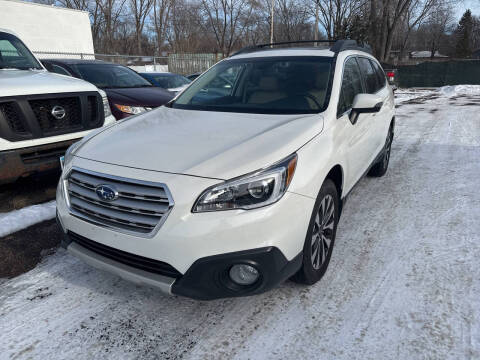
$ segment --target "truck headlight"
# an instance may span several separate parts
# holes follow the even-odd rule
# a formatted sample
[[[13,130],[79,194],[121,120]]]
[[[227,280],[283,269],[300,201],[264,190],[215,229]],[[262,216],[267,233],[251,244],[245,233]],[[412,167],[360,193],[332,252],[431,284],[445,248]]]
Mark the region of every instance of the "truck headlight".
[[[298,156],[294,154],[268,168],[246,175],[225,182],[207,189],[200,196],[193,207],[192,212],[203,212],[227,210],[238,209],[243,209],[247,210],[257,208],[271,204],[277,201],[283,196],[292,180],[295,170]]]
[[[99,90],[102,97],[103,106],[104,112],[104,116],[105,118],[111,115],[112,115],[110,106],[106,92],[102,90]]]

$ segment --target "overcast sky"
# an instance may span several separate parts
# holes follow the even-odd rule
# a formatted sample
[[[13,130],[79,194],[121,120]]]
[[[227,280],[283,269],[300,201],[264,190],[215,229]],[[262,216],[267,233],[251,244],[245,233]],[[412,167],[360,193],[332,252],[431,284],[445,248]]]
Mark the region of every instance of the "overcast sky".
[[[461,17],[466,10],[466,9],[470,9],[471,10],[473,15],[475,15],[480,16],[480,0],[461,0],[457,2],[456,11],[456,17],[457,17],[459,21]]]

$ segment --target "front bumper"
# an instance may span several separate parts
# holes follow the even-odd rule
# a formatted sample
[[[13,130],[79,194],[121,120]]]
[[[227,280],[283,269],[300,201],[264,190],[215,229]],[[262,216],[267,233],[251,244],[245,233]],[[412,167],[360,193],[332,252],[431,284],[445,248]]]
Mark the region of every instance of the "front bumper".
[[[59,157],[65,154],[68,147],[80,139],[73,139],[60,142],[5,151],[0,151],[0,184],[12,182],[20,177],[27,176],[34,173],[60,169]]]
[[[164,291],[199,299],[212,299],[224,297],[252,295],[268,290],[289,277],[300,268],[302,251],[314,200],[304,196],[287,192],[280,201],[269,206],[249,211],[239,210],[191,214],[191,209],[196,198],[203,190],[219,182],[219,180],[156,172],[130,168],[126,168],[74,157],[72,166],[133,179],[139,179],[167,184],[175,203],[165,222],[153,236],[147,238],[117,231],[90,223],[71,214],[65,201],[61,185],[57,192],[57,205],[58,219],[66,235],[64,246],[74,253],[77,246],[71,247],[73,233],[101,245],[92,245],[105,257],[133,268],[130,272],[136,275],[134,281],[156,286],[151,280],[139,280],[138,273],[139,265],[128,260],[128,264],[124,261],[123,256],[133,257],[140,262],[144,259],[167,264],[177,272],[177,276],[166,276],[174,279],[170,291],[165,291],[165,287],[161,280],[157,287]],[[232,265],[239,262],[256,265],[261,274],[261,278],[254,286],[247,288],[232,288],[225,280],[225,274]],[[122,265],[118,271],[109,265],[107,270],[130,280],[125,274],[126,268]],[[118,251],[122,258],[119,262]]]
[[[174,294],[201,300],[210,300],[228,297],[250,296],[267,291],[286,280],[298,271],[302,262],[302,252],[289,261],[277,247],[267,247],[206,257],[197,260],[184,275],[180,274],[174,269],[165,269],[169,264],[162,264],[163,272],[147,271],[137,265],[130,266],[136,262],[131,261],[131,254],[126,254],[126,257],[119,256],[115,248],[111,252],[105,251],[103,246],[89,246],[92,242],[75,234],[66,232],[62,244],[70,253],[97,269],[114,274],[130,282],[155,288],[166,294]],[[254,266],[261,275],[257,282],[250,286],[238,286],[229,279],[228,274],[230,267],[235,264],[246,264]],[[57,222],[63,227],[57,215]],[[151,260],[144,259],[151,264]]]

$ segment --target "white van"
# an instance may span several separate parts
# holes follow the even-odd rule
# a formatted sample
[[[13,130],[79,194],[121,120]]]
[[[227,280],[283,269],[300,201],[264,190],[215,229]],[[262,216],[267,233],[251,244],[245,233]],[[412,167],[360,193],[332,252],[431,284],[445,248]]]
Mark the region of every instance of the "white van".
[[[19,38],[11,31],[0,29],[0,184],[14,181],[19,178],[36,172],[59,168],[58,159],[72,143],[80,139],[91,130],[114,123],[115,119],[111,114],[105,93],[89,83],[75,78],[49,73]]]

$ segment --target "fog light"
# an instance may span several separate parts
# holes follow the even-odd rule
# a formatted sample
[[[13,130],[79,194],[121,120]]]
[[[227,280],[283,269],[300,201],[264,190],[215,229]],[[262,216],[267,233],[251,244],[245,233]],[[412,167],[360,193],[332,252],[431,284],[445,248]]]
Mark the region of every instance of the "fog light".
[[[229,272],[229,277],[230,275],[231,280],[237,284],[245,286],[250,285],[256,282],[259,277],[259,273],[257,269],[252,266],[244,264],[238,264],[232,266]]]

